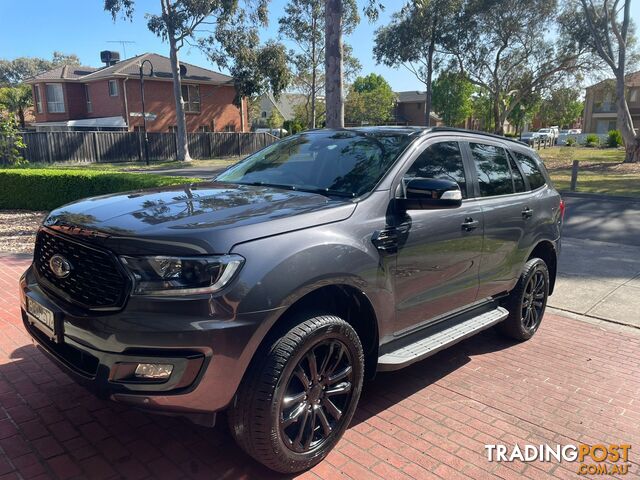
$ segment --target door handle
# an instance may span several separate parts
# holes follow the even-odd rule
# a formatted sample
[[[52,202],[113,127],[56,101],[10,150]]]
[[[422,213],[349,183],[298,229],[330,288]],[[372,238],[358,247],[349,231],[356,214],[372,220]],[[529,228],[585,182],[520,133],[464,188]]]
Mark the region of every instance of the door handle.
[[[467,217],[461,226],[466,231],[471,231],[475,229],[479,226],[479,221],[475,220],[471,217]]]
[[[522,215],[525,219],[530,218],[533,216],[533,211],[531,208],[527,207],[525,207],[522,211]]]

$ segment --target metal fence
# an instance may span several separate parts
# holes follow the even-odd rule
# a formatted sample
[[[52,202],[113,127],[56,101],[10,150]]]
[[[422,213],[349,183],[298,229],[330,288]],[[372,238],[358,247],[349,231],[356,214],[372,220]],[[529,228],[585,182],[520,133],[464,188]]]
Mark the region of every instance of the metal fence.
[[[31,162],[43,162],[48,163],[65,161],[84,162],[125,162],[144,161],[144,144],[143,135],[138,132],[114,132],[87,131],[83,132],[35,132],[21,133],[26,146],[21,152],[24,158]],[[214,133],[188,133],[189,150],[192,157],[198,159],[248,155],[275,142],[278,138],[268,133],[255,133],[218,132]],[[149,149],[149,159],[153,161],[168,161],[176,159],[176,133],[148,133]]]

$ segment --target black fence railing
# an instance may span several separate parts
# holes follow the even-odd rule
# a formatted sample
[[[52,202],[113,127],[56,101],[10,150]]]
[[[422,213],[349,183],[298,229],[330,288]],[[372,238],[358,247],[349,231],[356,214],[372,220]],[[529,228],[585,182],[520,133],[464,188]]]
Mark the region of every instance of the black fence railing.
[[[21,134],[26,147],[20,152],[28,162],[41,162],[48,163],[68,161],[75,162],[129,162],[144,161],[144,144],[143,135],[138,132],[29,132]],[[193,158],[200,159],[247,155],[274,143],[279,139],[268,133],[215,132],[217,133],[188,133],[188,141],[190,154]],[[176,133],[148,133],[149,159],[153,161],[170,161],[176,159]]]

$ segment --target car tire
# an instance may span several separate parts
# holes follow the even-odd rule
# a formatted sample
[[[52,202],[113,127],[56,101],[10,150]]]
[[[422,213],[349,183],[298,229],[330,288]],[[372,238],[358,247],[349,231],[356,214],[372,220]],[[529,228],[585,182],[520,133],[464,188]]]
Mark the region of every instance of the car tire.
[[[272,470],[283,473],[294,473],[308,469],[320,462],[338,442],[351,421],[361,393],[364,373],[364,357],[361,342],[355,330],[344,320],[335,316],[323,315],[303,320],[260,352],[242,381],[233,404],[228,413],[230,429],[239,446],[256,460]]]
[[[500,325],[502,332],[511,338],[521,341],[529,340],[537,331],[541,323],[546,308],[549,291],[549,272],[546,264],[541,258],[533,258],[528,260],[516,285],[502,305],[509,311],[509,316]]]

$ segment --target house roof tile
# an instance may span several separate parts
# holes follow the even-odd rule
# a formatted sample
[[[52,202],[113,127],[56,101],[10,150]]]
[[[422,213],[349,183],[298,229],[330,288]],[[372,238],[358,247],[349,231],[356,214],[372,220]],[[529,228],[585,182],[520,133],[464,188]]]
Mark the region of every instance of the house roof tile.
[[[140,61],[150,60],[153,65],[154,77],[161,79],[173,79],[169,58],[155,53],[145,53],[102,68],[62,66],[36,76],[26,82],[33,83],[44,80],[64,80],[85,82],[116,77],[138,77]],[[189,81],[219,84],[232,82],[233,78],[229,76],[184,62],[179,62],[186,67],[186,73],[182,78]]]

